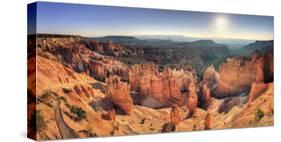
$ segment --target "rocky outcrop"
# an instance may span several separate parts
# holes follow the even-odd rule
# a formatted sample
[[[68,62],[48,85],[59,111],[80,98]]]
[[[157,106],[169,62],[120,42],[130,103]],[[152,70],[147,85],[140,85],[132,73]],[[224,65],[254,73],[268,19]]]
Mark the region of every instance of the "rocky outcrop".
[[[131,85],[131,90],[136,93],[134,96],[135,103],[153,108],[157,108],[170,107],[174,104],[181,106],[186,104],[187,100],[188,88],[190,84],[194,79],[192,72],[181,70],[175,70],[167,68],[163,72],[159,72],[155,65],[153,63],[149,64],[145,64],[137,65],[133,66],[129,74],[129,78]]]
[[[207,83],[203,83],[202,87],[201,88],[200,104],[200,106],[203,108],[207,108],[210,102],[211,98],[211,91],[208,87]]]
[[[100,81],[104,81],[106,77],[106,66],[103,62],[95,60],[90,60],[89,65],[89,69],[92,76],[94,76],[94,78]]]
[[[211,86],[211,90],[213,90],[217,85],[220,79],[220,75],[219,74],[216,70],[213,65],[209,66],[205,71],[203,77],[203,82],[206,83],[210,88]]]
[[[109,97],[112,103],[124,112],[128,114],[129,114],[133,107],[133,101],[130,95],[130,86],[126,83],[122,82],[120,77],[116,76],[111,76],[106,80],[107,86],[107,94]]]
[[[248,103],[250,103],[262,94],[268,89],[268,84],[262,83],[254,83],[256,82],[252,83],[251,90],[249,94],[249,98]]]
[[[90,40],[88,45],[90,46],[88,47],[98,53],[112,56],[119,56],[123,54],[124,54],[124,47],[121,45],[117,43],[113,43],[111,40],[107,41]]]
[[[259,55],[261,54],[257,52],[253,53],[253,54],[251,58],[228,58],[227,61],[220,66],[219,75],[220,80],[214,94],[217,97],[223,97],[235,95],[240,94],[240,93],[249,91],[253,82],[261,83],[262,82],[268,82],[273,81],[273,56],[269,54],[271,53],[267,53],[264,55]]]
[[[267,52],[266,52],[263,58],[264,58],[264,70],[263,68],[265,75],[264,73],[265,78],[264,76],[264,81],[265,83],[269,83],[274,81],[274,62],[273,53]]]
[[[140,84],[141,78],[145,77],[144,76],[148,78],[152,76],[156,76],[158,73],[159,75],[157,67],[152,63],[144,63],[146,64],[141,64],[133,65],[130,69],[129,74],[129,78],[131,86],[131,90],[139,91],[140,87]]]
[[[206,117],[205,115],[204,129],[206,130],[210,130],[211,129],[212,117],[210,113],[207,113]]]
[[[191,83],[189,87],[189,91],[188,98],[187,108],[189,109],[189,117],[190,117],[194,114],[197,107],[198,101],[197,91],[196,86],[194,83]]]
[[[170,120],[172,125],[176,125],[181,121],[179,107],[177,105],[173,105],[171,108],[170,116]]]
[[[116,117],[115,110],[113,109],[111,110],[110,110],[106,113],[102,114],[102,118],[106,120],[109,120],[116,121]]]

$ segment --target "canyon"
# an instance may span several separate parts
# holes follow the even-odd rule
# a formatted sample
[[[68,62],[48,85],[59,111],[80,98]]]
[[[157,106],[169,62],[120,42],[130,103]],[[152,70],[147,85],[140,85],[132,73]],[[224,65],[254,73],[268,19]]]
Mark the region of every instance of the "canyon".
[[[247,55],[233,54],[225,45],[209,40],[201,40],[193,42],[178,42],[167,40],[141,40],[134,37],[121,37],[111,36],[100,38],[90,38],[78,36],[55,35],[39,34],[37,38],[29,37],[28,48],[28,103],[29,107],[28,118],[32,136],[39,140],[48,140],[62,138],[85,137],[98,137],[173,132],[220,129],[229,128],[241,128],[259,126],[272,126],[274,121],[274,73],[273,52],[268,52],[263,48],[270,46],[270,41],[266,41],[266,46],[249,50],[252,46],[257,47],[252,44],[246,47],[247,51],[254,51]],[[69,128],[63,133],[61,127]],[[258,41],[259,46],[264,42]],[[36,124],[32,123],[36,117]]]

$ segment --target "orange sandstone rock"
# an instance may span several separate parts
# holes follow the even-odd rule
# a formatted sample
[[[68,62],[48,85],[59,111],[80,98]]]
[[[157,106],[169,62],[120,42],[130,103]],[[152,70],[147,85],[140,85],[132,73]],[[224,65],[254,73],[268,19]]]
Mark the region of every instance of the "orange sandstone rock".
[[[107,86],[107,94],[109,97],[112,103],[117,106],[123,111],[128,114],[129,114],[133,107],[133,101],[130,95],[130,88],[128,84],[121,81],[121,78],[117,76],[111,76],[106,80]]]

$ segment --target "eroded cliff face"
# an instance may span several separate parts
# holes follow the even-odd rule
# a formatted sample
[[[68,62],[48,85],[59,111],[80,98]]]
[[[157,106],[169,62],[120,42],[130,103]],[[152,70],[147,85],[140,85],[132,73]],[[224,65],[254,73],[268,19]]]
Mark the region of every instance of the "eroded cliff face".
[[[104,56],[94,51],[101,50],[109,54],[114,51],[118,52],[124,49],[119,45],[111,42],[107,43],[100,43],[94,40],[92,40],[91,46],[85,43],[81,37],[71,37],[65,38],[61,38],[41,38],[37,39],[37,54],[43,57],[57,61],[64,64],[67,68],[68,66],[77,72],[84,72],[101,81],[105,81],[105,78],[111,75],[118,75],[122,77],[122,80],[128,80],[128,66],[120,62],[109,56]],[[116,53],[111,53],[114,54]]]
[[[111,56],[119,56],[124,54],[125,52],[124,47],[121,45],[117,43],[115,43],[109,40],[110,41],[104,42],[96,40],[90,40],[88,41],[83,41],[86,42],[88,44],[89,48],[93,50],[98,53]]]
[[[181,70],[166,69],[165,68],[163,72],[159,72],[155,65],[152,63],[148,64],[133,65],[129,73],[129,77],[131,85],[131,91],[135,92],[134,97],[136,99],[135,103],[154,108],[158,108],[169,107],[175,104],[181,106],[187,103],[187,97],[189,94],[188,89],[189,91],[189,86],[191,82],[195,82],[195,78],[192,72]]]
[[[118,108],[120,109],[127,114],[129,114],[133,107],[133,101],[130,95],[130,88],[129,84],[122,82],[120,77],[118,76],[111,76],[106,80],[107,88],[107,94],[110,99],[110,100],[113,104],[117,106],[117,110]]]
[[[228,58],[226,62],[221,65],[219,71],[219,82],[214,94],[212,94],[216,97],[223,97],[235,95],[245,92],[249,92],[251,87],[252,83],[271,82],[273,81],[273,66],[272,64],[273,56],[268,57],[269,52],[264,55],[260,55],[257,51],[250,57],[252,58]]]

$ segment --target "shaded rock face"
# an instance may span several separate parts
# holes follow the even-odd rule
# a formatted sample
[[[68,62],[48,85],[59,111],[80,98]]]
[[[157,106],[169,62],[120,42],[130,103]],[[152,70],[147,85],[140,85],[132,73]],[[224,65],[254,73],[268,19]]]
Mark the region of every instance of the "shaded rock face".
[[[106,113],[102,114],[102,118],[106,120],[111,120],[116,121],[116,117],[115,110],[113,109],[111,110]]]
[[[256,82],[252,83],[251,90],[249,94],[249,98],[248,103],[250,103],[262,94],[268,89],[268,84],[262,83],[254,83]]]
[[[228,97],[224,99],[223,100],[222,104],[220,106],[219,104],[218,112],[221,113],[228,113],[232,108],[236,106],[241,107],[245,104],[247,103],[248,99],[248,97],[246,96],[237,96],[233,97]]]
[[[166,69],[160,73],[153,63],[150,64],[145,64],[137,65],[133,66],[129,74],[129,78],[131,85],[131,91],[137,92],[134,96],[135,104],[139,104],[153,108],[157,108],[170,107],[174,104],[181,106],[187,103],[187,94],[189,85],[194,79],[193,75],[191,72],[180,70],[176,70]]]
[[[101,61],[91,60],[89,63],[89,69],[92,75],[95,78],[101,81],[105,81],[104,80],[106,76],[106,72],[105,63],[104,65]]]
[[[161,132],[163,133],[168,132],[172,132],[176,130],[176,126],[171,123],[167,123],[165,124],[164,124]]]
[[[111,76],[106,80],[107,86],[107,94],[109,97],[112,103],[124,112],[128,114],[129,114],[133,107],[133,101],[130,95],[130,86],[126,83],[122,82],[120,77],[116,76]]]
[[[207,108],[211,99],[211,91],[208,87],[207,83],[203,83],[202,87],[201,88],[200,104],[200,106],[203,108]]]
[[[170,120],[172,125],[176,125],[181,121],[179,107],[177,105],[173,105],[171,108],[170,116]]]
[[[258,82],[256,83],[265,82],[269,82],[273,81],[273,56],[268,55],[271,53],[267,53],[263,56],[256,52],[251,56],[253,57],[249,58],[228,58],[226,63],[224,63],[220,66],[219,75],[220,80],[214,94],[216,98],[217,97],[223,97],[230,96],[244,92],[248,92],[250,89],[253,82]]]
[[[267,52],[266,54],[265,52],[264,59],[264,68],[263,68],[265,75],[264,73],[265,78],[264,76],[264,82],[266,83],[273,82],[274,80],[274,61],[273,54],[269,52]]]

